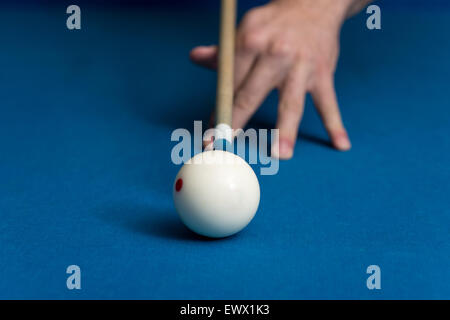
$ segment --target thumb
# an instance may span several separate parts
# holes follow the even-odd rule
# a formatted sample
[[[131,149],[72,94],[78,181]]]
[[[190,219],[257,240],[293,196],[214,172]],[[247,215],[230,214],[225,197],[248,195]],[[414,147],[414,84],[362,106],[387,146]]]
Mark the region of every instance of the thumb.
[[[217,68],[217,64],[218,52],[217,46],[213,45],[214,46],[199,46],[191,50],[190,55],[190,59],[195,63],[201,66],[211,69],[215,69]]]

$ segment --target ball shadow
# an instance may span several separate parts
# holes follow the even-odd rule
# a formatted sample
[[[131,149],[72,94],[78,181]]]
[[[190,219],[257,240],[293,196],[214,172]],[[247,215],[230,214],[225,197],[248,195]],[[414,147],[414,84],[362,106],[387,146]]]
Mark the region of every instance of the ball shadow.
[[[215,241],[216,239],[201,236],[191,231],[185,226],[182,223],[177,217],[172,217],[176,214],[167,212],[165,215],[156,215],[150,218],[146,217],[135,221],[128,226],[131,230],[147,235],[151,235],[162,238],[189,241],[202,241],[204,242]]]
[[[182,241],[211,242],[217,241],[218,239],[201,236],[191,231],[183,224],[174,211],[166,210],[160,210],[149,207],[137,207],[118,205],[116,207],[105,210],[98,217],[108,224],[120,227],[132,232],[141,234],[145,236]]]

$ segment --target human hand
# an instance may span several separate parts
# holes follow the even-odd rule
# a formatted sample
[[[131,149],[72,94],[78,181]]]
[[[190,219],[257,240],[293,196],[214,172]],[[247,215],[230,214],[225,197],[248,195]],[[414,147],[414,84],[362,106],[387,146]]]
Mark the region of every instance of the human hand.
[[[272,146],[272,156],[287,159],[292,157],[300,122],[303,114],[305,95],[309,92],[320,115],[334,147],[339,150],[345,151],[352,147],[341,118],[334,86],[334,75],[339,53],[339,36],[341,25],[358,0],[275,0],[266,5],[250,10],[243,19],[237,31],[234,81],[235,93],[232,124],[233,128],[243,128],[270,92],[274,89],[279,89],[279,98],[278,117],[276,126],[279,130],[279,145]],[[195,63],[215,70],[217,63],[217,46],[202,46],[194,48],[191,52],[191,58]]]

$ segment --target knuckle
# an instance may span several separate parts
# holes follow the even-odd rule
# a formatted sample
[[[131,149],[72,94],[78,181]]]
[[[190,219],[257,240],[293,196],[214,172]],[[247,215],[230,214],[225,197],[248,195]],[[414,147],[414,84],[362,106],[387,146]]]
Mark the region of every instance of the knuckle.
[[[317,81],[321,82],[325,82],[332,78],[332,71],[331,71],[329,66],[322,64],[318,64],[317,66],[316,64],[315,72]]]
[[[314,74],[315,82],[319,85],[324,85],[329,83],[333,81],[334,70],[331,66],[325,63],[317,63],[314,70]]]
[[[315,57],[315,56],[311,50],[305,49],[301,49],[303,50],[298,51],[295,57],[303,63],[310,63],[310,64],[314,63]]]
[[[248,31],[242,35],[242,46],[245,50],[252,51],[257,51],[261,50],[264,46],[264,42],[265,42],[263,33],[261,31],[255,30],[252,30]]]
[[[269,48],[269,54],[276,57],[289,57],[293,54],[294,50],[293,45],[291,42],[284,40],[280,39],[273,42]]]
[[[256,8],[250,11],[246,14],[245,15],[242,20],[241,25],[244,29],[246,28],[250,28],[254,26],[259,23],[260,19],[260,13],[258,8]]]
[[[279,107],[279,112],[283,114],[289,118],[294,120],[297,119],[298,115],[301,114],[301,104],[299,101],[292,99],[288,99],[290,100],[285,100],[280,102]]]
[[[248,93],[242,92],[236,98],[234,106],[235,109],[242,111],[246,113],[251,112],[253,103],[252,95]]]
[[[279,106],[279,111],[284,114],[293,116],[292,115],[297,113],[297,105],[291,102],[281,102]]]
[[[333,63],[333,62],[326,58],[322,57],[320,57],[315,61],[315,65],[318,72],[328,75],[332,75],[334,70]]]

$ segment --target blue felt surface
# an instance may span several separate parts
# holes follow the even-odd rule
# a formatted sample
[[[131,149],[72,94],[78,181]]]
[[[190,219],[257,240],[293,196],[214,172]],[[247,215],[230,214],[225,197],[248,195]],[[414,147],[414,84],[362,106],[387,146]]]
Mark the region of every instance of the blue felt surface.
[[[367,31],[363,14],[346,23],[342,37],[342,52],[336,80],[343,115],[353,143],[352,152],[342,153],[331,150],[318,118],[309,101],[293,161],[282,162],[278,176],[259,176],[262,196],[259,213],[245,231],[234,237],[219,241],[202,241],[187,231],[178,220],[171,200],[172,184],[178,168],[170,160],[172,130],[179,127],[192,128],[192,119],[207,119],[215,98],[215,74],[192,66],[186,57],[190,48],[200,43],[215,43],[218,17],[209,11],[93,7],[83,9],[83,30],[70,33],[65,27],[65,6],[32,8],[3,7],[0,11],[0,82],[0,298],[50,298],[251,299],[352,298],[361,299],[450,298],[450,207],[449,203],[450,155],[450,107],[448,98],[450,10],[395,8],[383,10],[383,31]],[[273,126],[277,98],[271,95],[251,125]],[[366,287],[366,267],[374,263],[382,267],[382,290],[370,292]],[[66,290],[66,266],[77,263],[82,269],[82,291]]]

